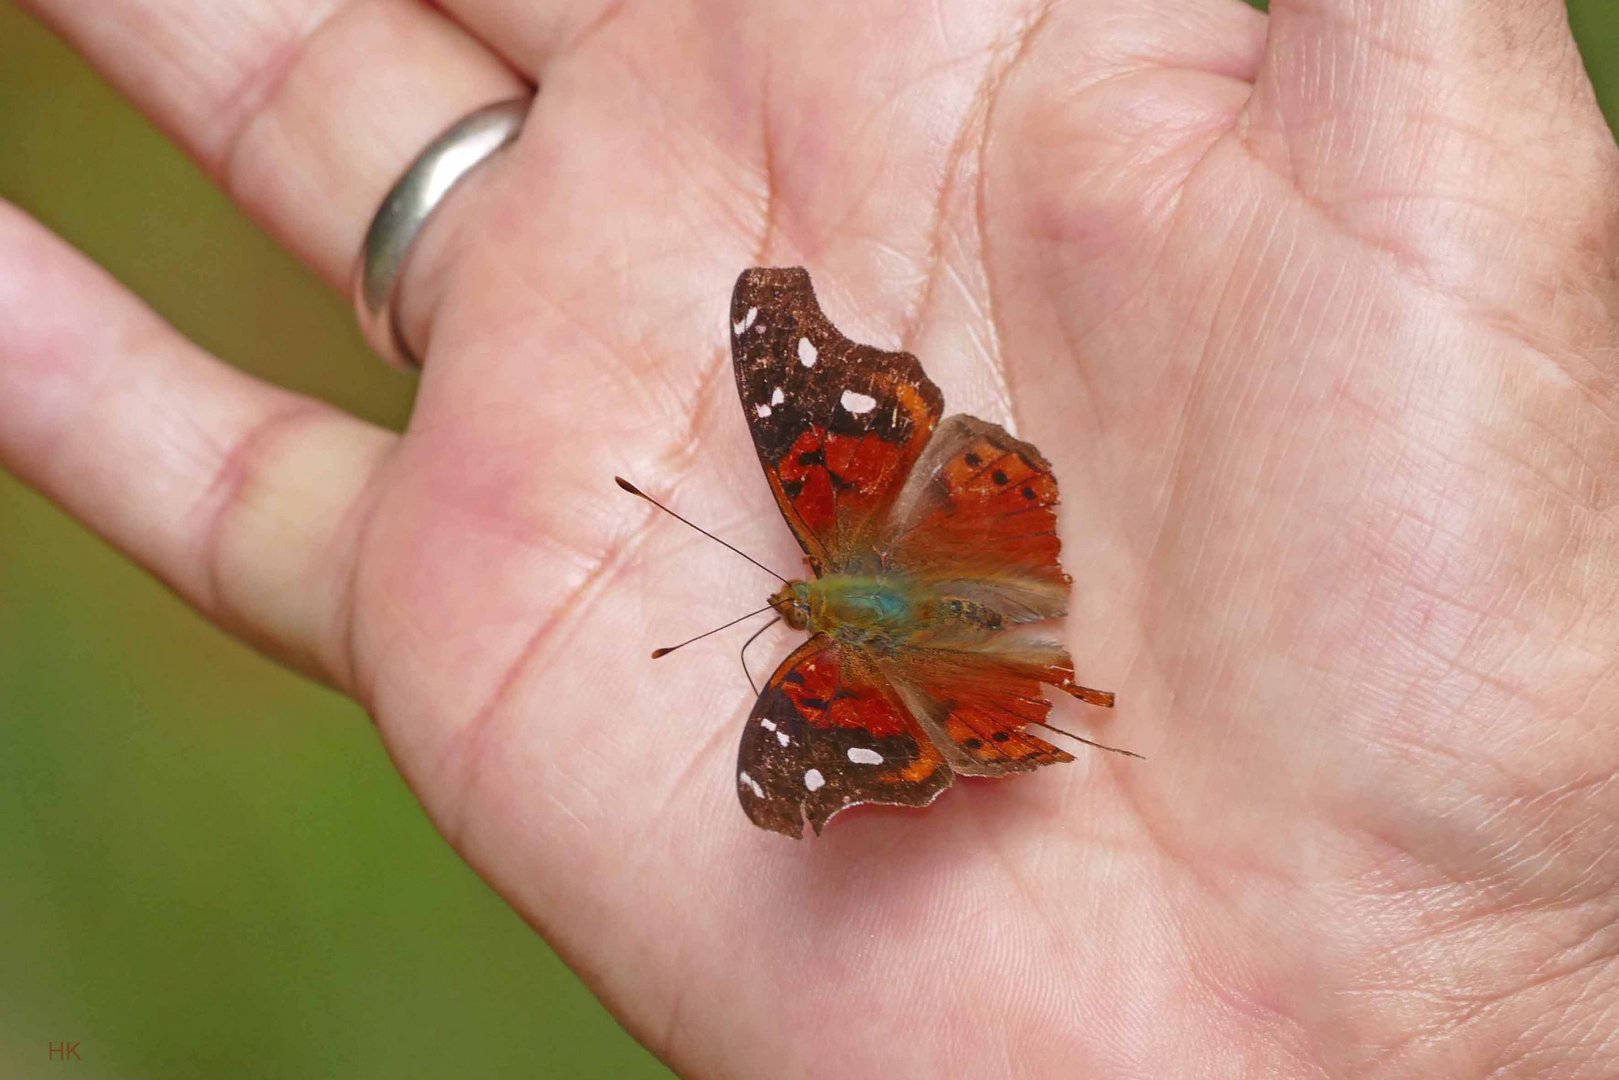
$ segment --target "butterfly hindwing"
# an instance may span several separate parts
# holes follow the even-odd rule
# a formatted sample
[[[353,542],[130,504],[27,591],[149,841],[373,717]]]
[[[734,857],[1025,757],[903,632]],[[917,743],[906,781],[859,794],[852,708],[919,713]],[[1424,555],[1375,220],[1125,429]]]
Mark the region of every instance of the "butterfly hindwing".
[[[1073,692],[1072,665],[1061,645],[1048,641],[1022,642],[1003,640],[978,650],[936,648],[910,650],[886,659],[882,665],[902,698],[943,751],[948,764],[959,774],[997,776],[1073,760],[1071,755],[1028,731],[1029,725],[1045,722],[1052,706],[1042,687],[1049,684]]]
[[[823,635],[815,635],[793,652],[773,674],[749,717],[741,740],[737,775],[738,791],[745,812],[757,826],[800,838],[806,818],[818,834],[830,817],[849,806],[865,803],[926,806],[953,781],[951,769],[910,710],[871,660]]]
[[[873,531],[881,525],[942,412],[942,396],[913,355],[857,344],[840,333],[821,311],[807,272],[800,268],[754,268],[742,272],[733,291],[730,325],[736,381],[754,443],[779,507],[818,573],[845,568],[869,550]]]

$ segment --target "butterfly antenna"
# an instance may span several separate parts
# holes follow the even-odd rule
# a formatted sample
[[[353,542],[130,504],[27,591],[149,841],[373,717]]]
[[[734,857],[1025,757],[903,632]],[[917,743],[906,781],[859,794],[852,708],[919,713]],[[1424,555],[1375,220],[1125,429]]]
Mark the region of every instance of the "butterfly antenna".
[[[728,622],[680,643],[674,646],[655,649],[650,656],[654,659],[660,658],[687,645],[735,625],[747,619],[773,609],[768,605],[738,617]]]
[[[1146,760],[1144,756],[1135,752],[1120,748],[1103,744],[1056,727],[1047,723],[1035,721],[1033,725],[1042,727],[1069,738],[1097,749],[1115,753],[1141,760]]]
[[[747,648],[760,636],[773,625],[780,621],[780,616],[765,624],[744,642],[739,653],[739,659],[751,688],[756,696],[760,693],[747,666],[745,656]]]
[[[626,492],[644,499],[683,523],[739,555],[757,567],[776,577],[784,583],[789,582],[786,577],[766,566],[751,556],[699,526],[664,505],[621,477],[614,476],[617,485]]]

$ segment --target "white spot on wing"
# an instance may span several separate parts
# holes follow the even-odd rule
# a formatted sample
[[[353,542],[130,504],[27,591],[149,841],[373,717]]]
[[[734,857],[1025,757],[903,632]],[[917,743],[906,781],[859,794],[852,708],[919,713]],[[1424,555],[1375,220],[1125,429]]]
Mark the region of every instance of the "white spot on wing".
[[[784,732],[778,732],[777,737],[780,745],[786,747],[791,741],[790,737]]]
[[[850,761],[857,764],[866,764],[875,765],[882,764],[884,760],[881,754],[868,748],[860,747],[852,747],[847,750],[847,755]]]
[[[841,395],[840,403],[844,409],[854,414],[864,414],[875,408],[877,402],[874,397],[854,391],[847,390]]]
[[[771,405],[778,405],[784,402],[785,398],[784,392],[781,387],[775,387],[770,400]]]
[[[818,359],[818,352],[814,345],[806,338],[800,338],[797,351],[800,361],[804,367],[813,367]]]
[[[770,718],[764,718],[760,720],[760,726],[767,730],[774,731],[776,730],[776,725]]]
[[[733,323],[733,331],[738,336],[745,332],[749,327],[753,325],[759,310],[755,307],[750,307],[741,321]]]
[[[739,781],[751,789],[756,797],[763,798],[764,794],[762,786],[747,773],[744,771],[739,773]]]
[[[770,405],[766,404],[759,404],[755,410],[757,417],[762,418],[768,418],[772,413],[772,409]]]
[[[824,777],[818,769],[812,768],[806,771],[804,778],[804,782],[806,787],[810,792],[814,792],[823,786],[826,782]]]

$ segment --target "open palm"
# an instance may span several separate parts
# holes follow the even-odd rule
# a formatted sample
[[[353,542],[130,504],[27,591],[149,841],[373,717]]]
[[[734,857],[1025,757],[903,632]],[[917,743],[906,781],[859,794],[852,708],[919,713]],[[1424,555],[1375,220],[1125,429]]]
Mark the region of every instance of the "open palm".
[[[0,209],[0,459],[155,570],[225,626],[357,696],[438,826],[657,1053],[692,1075],[1607,1076],[1618,1070],[1619,768],[1619,524],[1614,515],[1619,161],[1552,0],[1278,0],[1269,19],[1232,0],[848,4],[459,0],[429,6],[316,0],[30,0],[197,155],[247,208],[338,286],[391,175],[444,124],[532,79],[543,87],[520,142],[456,192],[424,239],[404,289],[425,372],[410,430],[401,438],[245,378],[202,355],[16,210]],[[807,264],[829,314],[850,337],[919,354],[953,410],[1011,422],[1051,458],[1064,490],[1065,563],[1077,579],[1069,636],[1081,681],[1119,692],[1117,712],[1065,711],[1067,724],[1147,753],[1146,764],[1097,754],[1014,781],[959,783],[928,812],[858,810],[808,844],[757,831],[735,805],[734,749],[751,697],[721,638],[652,665],[646,652],[762,603],[773,581],[611,486],[621,472],[784,572],[802,566],[759,473],[732,384],[724,318],[731,279],[753,264]],[[756,668],[792,640],[784,631],[760,642]]]

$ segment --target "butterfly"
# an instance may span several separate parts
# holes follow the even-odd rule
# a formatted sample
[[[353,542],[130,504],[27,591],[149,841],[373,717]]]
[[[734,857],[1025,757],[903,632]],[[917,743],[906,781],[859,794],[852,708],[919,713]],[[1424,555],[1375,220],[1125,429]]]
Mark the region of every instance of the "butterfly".
[[[806,555],[814,577],[785,583],[768,601],[783,622],[810,635],[771,675],[745,723],[735,780],[743,809],[756,826],[799,838],[806,820],[818,835],[832,816],[857,804],[927,806],[959,776],[1004,776],[1074,759],[1027,729],[1045,720],[1052,706],[1041,688],[1048,685],[1096,706],[1112,707],[1114,695],[1077,685],[1071,658],[1061,643],[1038,625],[1064,615],[1072,582],[1061,566],[1056,514],[1058,487],[1047,459],[997,425],[962,413],[941,419],[944,397],[913,355],[854,343],[835,328],[818,305],[809,274],[803,268],[752,268],[741,273],[733,292],[729,324],[737,389],[756,450],[778,507]]]

